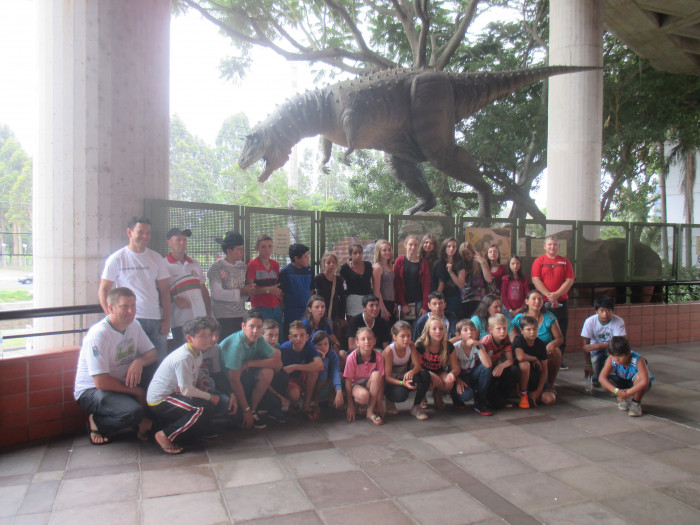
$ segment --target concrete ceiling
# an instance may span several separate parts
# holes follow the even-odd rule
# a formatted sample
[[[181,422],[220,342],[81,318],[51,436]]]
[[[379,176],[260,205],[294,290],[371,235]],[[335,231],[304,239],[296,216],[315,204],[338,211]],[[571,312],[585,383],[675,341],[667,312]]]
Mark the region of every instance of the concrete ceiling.
[[[606,0],[604,20],[606,28],[638,54],[648,60],[657,69],[673,73],[700,75],[700,0]]]

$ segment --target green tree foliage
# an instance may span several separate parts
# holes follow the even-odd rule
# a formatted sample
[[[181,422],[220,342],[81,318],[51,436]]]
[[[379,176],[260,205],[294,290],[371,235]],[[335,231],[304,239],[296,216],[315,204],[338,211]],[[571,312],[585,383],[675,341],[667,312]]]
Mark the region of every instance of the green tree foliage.
[[[31,231],[32,181],[32,161],[15,138],[13,133],[7,125],[0,125],[0,242],[10,245],[9,252],[18,255],[22,254],[24,249],[22,245],[29,242],[28,238],[23,238],[21,234]],[[6,232],[11,232],[8,236]]]
[[[659,200],[658,185],[667,168],[667,160],[659,144],[670,142],[677,144],[676,153],[697,150],[700,146],[700,84],[695,76],[670,74],[653,69],[649,64],[627,48],[612,35],[606,33],[604,43],[605,67],[604,90],[603,166],[604,172],[601,203],[601,217],[619,220],[646,221],[652,206]],[[676,155],[681,160],[684,155]]]
[[[344,188],[334,188],[325,195],[326,191],[314,191],[313,182],[307,174],[314,172],[313,164],[318,165],[320,161],[307,152],[300,162],[299,179],[296,189],[288,188],[286,171],[280,170],[273,175],[268,184],[263,185],[258,182],[252,171],[242,171],[237,162],[245,136],[249,129],[248,118],[242,113],[227,118],[223,123],[216,139],[216,146],[212,147],[190,133],[182,120],[175,114],[171,119],[170,153],[171,157],[170,188],[169,197],[174,200],[242,205],[246,206],[325,210],[332,209],[336,199],[344,194]]]

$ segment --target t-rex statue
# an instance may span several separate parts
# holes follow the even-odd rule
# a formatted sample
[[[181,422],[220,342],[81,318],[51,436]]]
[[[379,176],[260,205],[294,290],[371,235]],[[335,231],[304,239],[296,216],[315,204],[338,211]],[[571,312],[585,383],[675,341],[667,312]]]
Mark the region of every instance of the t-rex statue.
[[[384,70],[296,95],[285,102],[268,118],[254,127],[247,136],[239,161],[240,168],[245,169],[260,159],[265,161],[264,170],[257,176],[260,182],[267,180],[272,173],[288,161],[292,147],[303,138],[319,134],[324,137],[323,168],[330,159],[332,143],[347,147],[343,160],[348,164],[348,157],[355,149],[373,149],[387,152],[392,175],[417,197],[418,201],[404,213],[409,214],[432,209],[437,204],[420,165],[426,161],[442,172],[473,187],[477,191],[479,203],[478,217],[489,217],[492,188],[480,173],[474,159],[467,149],[455,144],[455,124],[487,105],[521,88],[554,75],[600,69],[595,67],[551,66],[511,71],[456,74],[428,69],[394,69]]]

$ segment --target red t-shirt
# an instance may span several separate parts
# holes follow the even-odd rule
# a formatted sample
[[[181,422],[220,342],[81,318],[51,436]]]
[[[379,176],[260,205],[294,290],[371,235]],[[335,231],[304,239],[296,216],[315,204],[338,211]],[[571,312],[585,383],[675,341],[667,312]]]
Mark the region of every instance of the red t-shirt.
[[[558,290],[567,279],[574,279],[574,275],[573,268],[569,260],[561,256],[556,256],[553,260],[545,254],[536,259],[533,263],[531,271],[531,278],[537,277],[541,279],[545,287],[551,292]],[[568,299],[568,292],[559,297],[560,302]]]
[[[257,256],[248,263],[246,277],[251,280],[259,287],[265,287],[277,285],[280,270],[279,263],[270,258],[270,268],[267,270]],[[250,296],[250,301],[253,308],[257,307],[274,308],[280,304],[279,298],[270,293],[265,293]]]

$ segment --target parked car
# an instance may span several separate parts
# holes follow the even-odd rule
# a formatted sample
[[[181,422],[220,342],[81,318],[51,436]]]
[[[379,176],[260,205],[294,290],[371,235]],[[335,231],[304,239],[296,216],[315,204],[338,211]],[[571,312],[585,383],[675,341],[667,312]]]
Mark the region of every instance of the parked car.
[[[18,279],[18,282],[21,284],[33,284],[33,276],[29,275],[31,276],[25,276]]]

